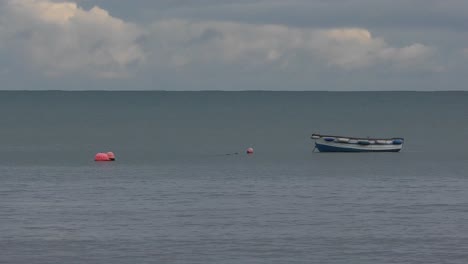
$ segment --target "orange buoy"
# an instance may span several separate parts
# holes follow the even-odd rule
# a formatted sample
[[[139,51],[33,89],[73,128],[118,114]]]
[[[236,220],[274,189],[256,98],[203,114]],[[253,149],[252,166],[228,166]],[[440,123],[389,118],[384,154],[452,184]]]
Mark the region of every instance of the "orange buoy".
[[[97,153],[95,156],[95,161],[110,161],[110,160],[109,156],[105,153]]]
[[[107,154],[108,158],[112,161],[115,161],[115,156],[113,152],[107,152]]]
[[[254,149],[252,148],[247,148],[246,153],[249,154],[253,154],[254,153]]]

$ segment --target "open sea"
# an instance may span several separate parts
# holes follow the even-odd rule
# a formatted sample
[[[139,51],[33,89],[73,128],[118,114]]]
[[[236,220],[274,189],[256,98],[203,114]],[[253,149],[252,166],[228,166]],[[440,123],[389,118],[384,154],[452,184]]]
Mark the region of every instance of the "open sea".
[[[151,92],[4,92],[0,96],[0,264],[137,263],[263,264],[306,263],[372,264],[407,263],[415,264],[468,263],[468,92]],[[405,137],[405,144],[401,153],[313,153],[313,141],[309,138],[313,132],[348,136]],[[98,164],[92,160],[96,152],[115,152],[118,161]],[[247,147],[255,148],[255,155],[244,154]]]

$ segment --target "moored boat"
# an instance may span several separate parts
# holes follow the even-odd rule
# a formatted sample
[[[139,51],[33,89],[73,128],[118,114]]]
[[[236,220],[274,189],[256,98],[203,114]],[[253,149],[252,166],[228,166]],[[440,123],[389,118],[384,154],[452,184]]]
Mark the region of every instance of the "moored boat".
[[[399,152],[402,148],[404,142],[404,138],[361,138],[338,136],[325,135],[317,134],[313,134],[311,138],[315,140],[315,148],[322,152]]]

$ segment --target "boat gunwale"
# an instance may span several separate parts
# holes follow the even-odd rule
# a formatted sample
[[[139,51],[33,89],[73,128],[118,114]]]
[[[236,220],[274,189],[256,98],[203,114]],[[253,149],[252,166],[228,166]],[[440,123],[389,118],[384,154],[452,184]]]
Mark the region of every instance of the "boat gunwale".
[[[334,138],[345,138],[357,140],[395,140],[399,139],[404,141],[404,138],[402,137],[384,138],[374,138],[366,137],[368,138],[359,137],[355,137],[337,136],[329,135],[315,134],[316,133],[312,134],[311,139],[315,139],[312,137],[316,136],[320,136],[318,137],[323,138],[327,137]],[[341,143],[340,141],[339,143]]]

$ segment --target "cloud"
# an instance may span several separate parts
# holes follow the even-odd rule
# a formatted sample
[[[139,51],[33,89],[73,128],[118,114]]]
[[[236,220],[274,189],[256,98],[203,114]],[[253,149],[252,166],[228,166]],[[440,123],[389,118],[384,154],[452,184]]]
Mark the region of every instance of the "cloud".
[[[153,44],[153,51],[159,62],[164,61],[170,65],[177,67],[214,63],[241,64],[247,65],[262,66],[275,64],[284,67],[308,60],[309,64],[318,64],[324,67],[332,67],[349,70],[371,67],[380,64],[385,64],[395,67],[399,67],[407,65],[417,66],[424,63],[435,53],[433,49],[422,44],[416,43],[401,47],[393,47],[386,43],[384,39],[372,36],[368,29],[360,28],[339,28],[329,29],[297,28],[280,25],[257,25],[218,21],[208,22],[196,22],[184,20],[167,20],[154,23],[149,30],[151,35],[155,37]]]
[[[129,72],[129,67],[144,61],[145,55],[138,40],[145,34],[137,26],[113,17],[106,11],[96,6],[89,10],[85,10],[72,2],[55,2],[47,0],[8,0],[0,5],[0,39],[3,43],[0,49],[6,49],[17,54],[23,62],[24,67],[32,67],[46,75],[53,76],[60,76],[70,74],[80,74],[97,77],[112,78],[126,76]]]
[[[99,84],[106,83],[114,88],[119,84],[123,86],[122,77],[134,77],[144,88],[153,87],[154,80],[173,84],[179,87],[190,85],[206,88],[207,84],[230,83],[233,87],[240,79],[249,84],[253,81],[262,81],[265,87],[281,86],[281,81],[288,80],[292,87],[308,87],[312,80],[317,83],[337,80],[337,85],[348,85],[349,78],[355,78],[358,87],[362,86],[359,82],[378,72],[388,75],[393,73],[430,72],[441,68],[434,63],[437,50],[431,46],[420,43],[409,38],[405,41],[400,40],[395,43],[382,37],[379,31],[364,27],[342,26],[299,26],[262,22],[252,23],[237,21],[190,19],[169,19],[161,17],[149,23],[134,24],[110,15],[108,11],[89,2],[83,7],[74,2],[49,0],[7,0],[0,3],[0,56],[7,57],[7,62],[0,66],[0,72],[38,73],[43,80],[59,80],[64,82],[103,79]],[[110,79],[120,79],[114,82],[106,82]],[[266,2],[257,2],[262,5]]]

